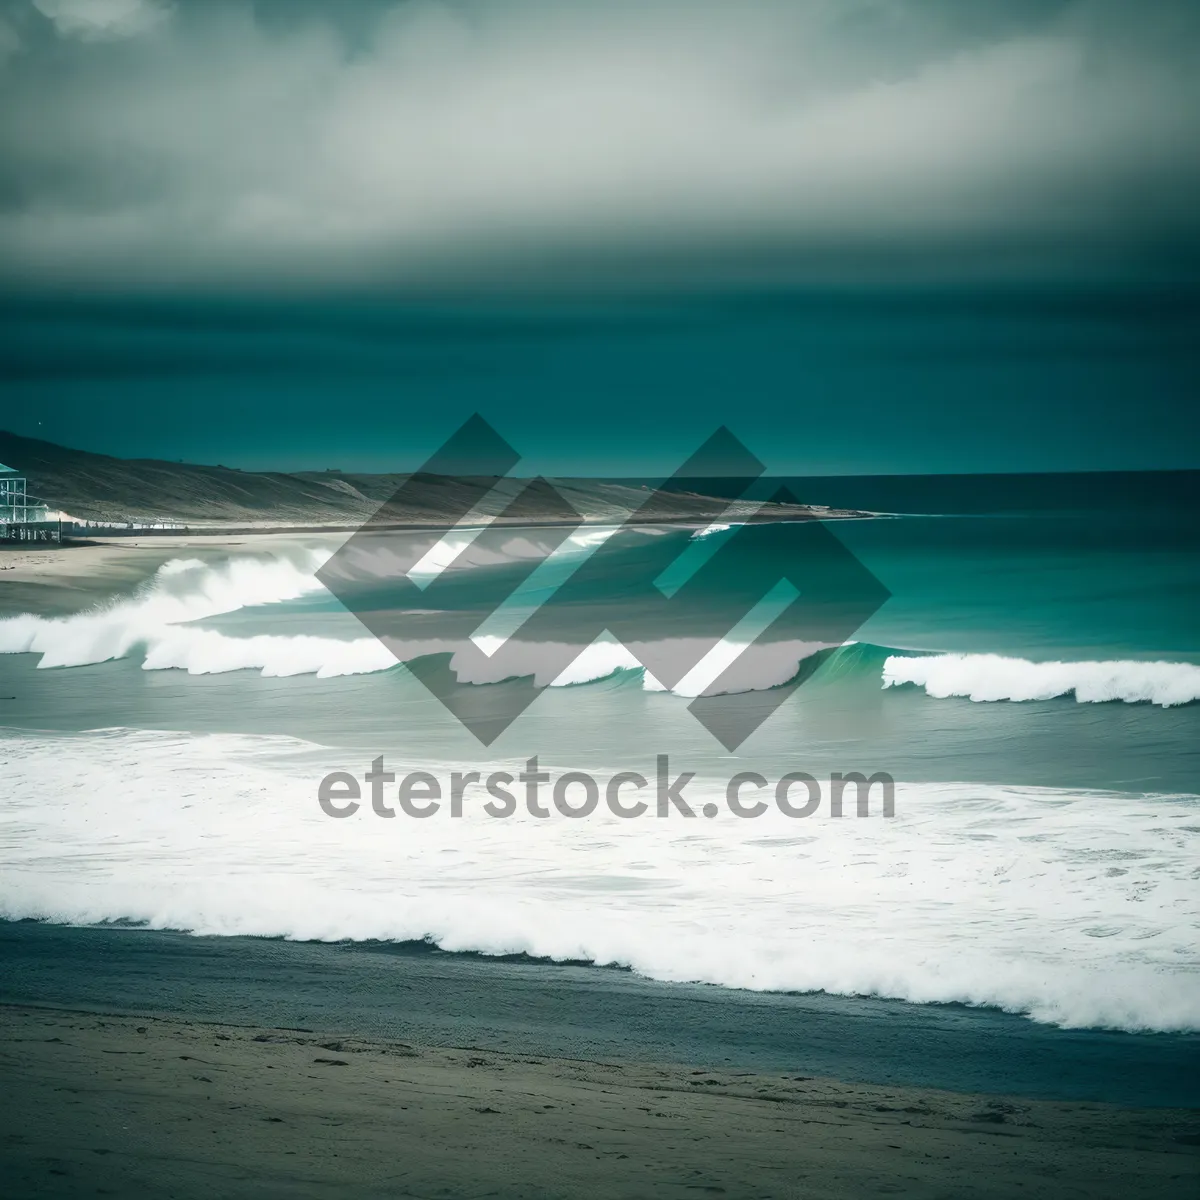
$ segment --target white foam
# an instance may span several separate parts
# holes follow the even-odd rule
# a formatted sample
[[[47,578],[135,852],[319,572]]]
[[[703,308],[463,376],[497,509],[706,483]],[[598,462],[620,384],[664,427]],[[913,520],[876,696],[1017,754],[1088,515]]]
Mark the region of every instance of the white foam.
[[[457,642],[434,639],[391,642],[390,648],[373,637],[269,634],[239,636],[195,624],[205,618],[296,599],[324,590],[315,573],[327,556],[317,551],[271,557],[234,557],[213,565],[197,559],[177,559],[164,564],[134,597],[59,619],[26,614],[0,621],[0,653],[36,653],[39,669],[83,666],[141,654],[145,670],[179,669],[197,676],[252,669],[270,678],[309,674],[325,678],[380,672],[427,654],[452,653],[450,665],[460,683],[492,684],[516,674],[533,677],[536,687],[565,686],[603,679],[621,670],[643,670],[634,655],[606,634],[582,649],[559,643],[531,643],[483,632],[472,638],[489,662],[462,653]],[[704,692],[716,675],[737,661],[726,690],[751,690],[776,686],[793,677],[801,660],[819,647],[799,642],[746,646],[753,634],[735,631],[715,648],[697,639],[672,639],[678,661],[706,660],[673,690],[688,698]],[[580,558],[608,539],[616,527],[603,527],[572,535],[568,557]],[[504,547],[508,557],[538,556],[539,548],[516,536]],[[642,672],[646,690],[666,690],[649,672]],[[558,665],[573,650],[577,655],[566,669]],[[347,618],[345,628],[361,628]]]
[[[327,555],[311,550],[269,557],[232,557],[214,566],[193,558],[167,561],[133,597],[66,617],[49,618],[26,614],[0,621],[0,653],[40,653],[40,668],[87,665],[125,657],[137,646],[151,646],[183,624],[252,607],[292,600],[323,590],[314,574]]]
[[[265,677],[286,677],[311,673],[322,678],[373,673],[395,667],[396,661],[385,645],[373,637],[345,640],[304,635],[290,636],[260,635],[242,638],[227,636],[217,631],[186,627],[165,630],[146,641],[143,668],[147,670],[182,669],[193,675],[222,673],[240,670],[257,670]]]
[[[920,657],[890,656],[883,665],[884,688],[909,683],[924,687],[928,694],[939,699],[958,695],[979,702],[1005,700],[1019,701],[1044,700],[1073,693],[1078,702],[1095,703],[1111,701],[1148,702],[1168,708],[1200,699],[1200,666],[1178,662],[1117,660],[1112,661],[1036,662],[991,654],[948,654]]]
[[[482,629],[474,641],[494,661],[484,664],[457,652],[457,644],[432,639],[392,645],[391,651],[372,637],[266,634],[241,637],[195,625],[206,618],[302,598],[324,590],[315,573],[327,557],[327,551],[297,550],[266,556],[237,556],[212,564],[193,558],[168,561],[133,597],[66,617],[50,618],[27,614],[0,620],[0,653],[36,653],[40,668],[82,666],[142,653],[145,670],[180,669],[195,675],[254,669],[269,677],[308,674],[328,677],[379,672],[427,653],[454,652],[451,665],[461,683],[490,683],[515,674],[532,675],[537,686],[581,684],[644,666],[630,652],[606,635],[582,650],[567,669],[559,669],[563,646],[519,642]],[[1172,706],[1200,700],[1200,666],[1186,663],[1125,661],[1040,662],[983,653],[887,657],[882,672],[883,687],[914,683],[935,697],[964,696],[976,701],[1045,699],[1073,693],[1079,702],[1118,700]],[[721,691],[749,691],[779,686],[793,677],[801,661],[820,647],[799,642],[753,644],[753,631],[736,629],[716,647],[679,638],[677,661],[703,661],[672,690],[688,698],[705,692],[723,671]],[[584,556],[613,532],[606,526],[573,535],[567,559]],[[541,553],[516,536],[503,552],[510,557]],[[646,690],[665,690],[649,671],[641,672]]]
[[[962,784],[897,784],[895,818],[789,819],[773,811],[757,820],[616,819],[601,809],[587,821],[487,818],[469,791],[463,819],[381,820],[365,809],[347,821],[325,818],[316,806],[316,782],[331,769],[366,770],[367,760],[284,738],[112,731],[63,735],[12,735],[1,738],[0,915],[82,923],[121,918],[195,932],[325,939],[432,939],[444,948],[623,964],[653,978],[765,990],[808,990],[994,1005],[1062,1025],[1151,1030],[1200,1029],[1199,893],[1193,880],[1200,829],[1200,797],[1086,792]],[[696,779],[686,792],[693,805],[724,798],[722,781]],[[388,757],[389,769],[431,769],[444,779],[462,766]],[[551,773],[581,767],[606,777],[597,762],[542,762]],[[622,762],[618,767],[653,774],[653,763]]]

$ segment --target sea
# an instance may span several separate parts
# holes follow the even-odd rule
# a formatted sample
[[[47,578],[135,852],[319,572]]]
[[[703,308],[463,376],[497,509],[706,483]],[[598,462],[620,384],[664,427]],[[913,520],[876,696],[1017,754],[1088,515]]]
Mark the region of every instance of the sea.
[[[827,995],[999,1010],[1045,1027],[1179,1035],[1200,1031],[1200,519],[1195,476],[942,481],[809,480],[802,499],[875,514],[820,523],[881,585],[883,600],[863,624],[832,645],[737,626],[745,591],[732,570],[699,571],[692,598],[707,625],[726,623],[725,662],[753,642],[754,666],[736,686],[765,705],[760,723],[731,749],[696,717],[704,680],[661,682],[616,635],[648,554],[657,562],[696,554],[714,564],[780,553],[779,529],[733,522],[700,528],[668,526],[614,539],[609,528],[508,527],[437,535],[393,531],[391,547],[420,538],[422,570],[445,579],[399,615],[409,640],[380,641],[345,588],[328,588],[346,532],[226,537],[187,548],[140,540],[140,580],[80,589],[76,611],[24,612],[0,580],[0,917],[55,925],[141,927],[202,937],[429,948],[476,956],[620,969],[660,984],[785,995]],[[559,810],[544,784],[542,816],[528,810],[520,777],[533,757],[550,780],[586,772],[601,793],[618,773],[643,777],[648,810],[632,820],[601,801],[582,818]],[[433,662],[461,695],[504,706],[515,687],[537,694],[487,745],[432,693],[418,666]],[[582,630],[570,666],[521,634],[523,619],[560,594],[563,621]],[[443,795],[436,813],[410,816],[388,779],[379,816],[365,775],[431,775]],[[448,802],[452,774],[509,775],[514,811],[493,816],[483,783],[464,785],[456,813]],[[811,776],[822,798],[802,817],[775,803],[775,784],[790,773]],[[888,811],[878,781],[861,812],[852,786],[836,815],[829,780],[856,772],[894,782]],[[330,816],[318,799],[329,775],[337,796],[359,795],[352,815]],[[657,808],[657,780],[665,769],[687,803]],[[518,605],[498,621],[493,598],[528,579]],[[438,640],[467,620],[480,654]],[[742,807],[765,798],[752,817],[733,811],[729,780],[743,774]],[[547,582],[527,569],[552,550],[559,578]],[[683,642],[695,632],[684,619],[658,636]],[[588,790],[578,779],[562,794],[578,809]],[[480,668],[506,642],[503,671]]]

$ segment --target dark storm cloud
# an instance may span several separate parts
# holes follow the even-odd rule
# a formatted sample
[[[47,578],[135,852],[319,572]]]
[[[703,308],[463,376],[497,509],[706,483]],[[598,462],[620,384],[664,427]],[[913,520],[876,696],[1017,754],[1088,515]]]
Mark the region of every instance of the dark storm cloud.
[[[0,281],[5,285],[193,286],[388,285],[679,281],[1034,278],[1192,274],[1200,235],[1194,201],[1200,176],[1200,6],[1188,2],[821,0],[615,4],[507,2],[312,3],[137,0],[0,0]]]

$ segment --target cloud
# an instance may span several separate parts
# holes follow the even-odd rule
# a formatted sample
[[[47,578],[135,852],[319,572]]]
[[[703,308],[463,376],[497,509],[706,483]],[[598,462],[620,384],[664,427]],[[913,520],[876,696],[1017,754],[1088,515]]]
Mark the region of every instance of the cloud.
[[[149,0],[36,0],[70,42],[34,45],[0,70],[0,282],[129,286],[427,286],[549,280],[566,287],[605,282],[1011,277],[1190,269],[1200,242],[1194,199],[1200,178],[1200,22],[1190,4],[1014,3],[963,6],[916,0],[561,5],[531,0],[326,6],[232,3],[178,4],[169,23]]]
[[[58,33],[65,37],[77,37],[86,41],[118,40],[138,36],[153,29],[169,16],[170,6],[158,0],[33,0],[34,7],[53,22]]]

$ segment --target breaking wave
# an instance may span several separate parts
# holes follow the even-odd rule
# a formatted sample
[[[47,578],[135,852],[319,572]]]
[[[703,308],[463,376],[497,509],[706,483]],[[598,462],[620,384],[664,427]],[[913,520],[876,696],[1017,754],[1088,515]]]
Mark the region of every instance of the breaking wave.
[[[625,647],[607,636],[580,648],[566,670],[558,644],[515,642],[520,653],[490,658],[505,638],[480,636],[474,639],[485,656],[459,654],[458,643],[432,638],[385,645],[372,636],[328,636],[321,633],[236,635],[199,624],[209,618],[297,601],[326,592],[315,574],[330,552],[298,549],[269,556],[236,556],[214,563],[190,557],[168,561],[133,595],[69,616],[53,618],[27,614],[0,620],[0,654],[37,653],[39,668],[75,667],[141,655],[144,670],[182,670],[195,675],[251,670],[271,678],[310,674],[325,678],[382,672],[424,655],[447,653],[460,683],[486,684],[512,677],[514,667],[540,687],[587,684],[623,673],[637,674],[646,690],[666,690]],[[1162,661],[1037,662],[991,654],[900,654],[889,648],[851,642],[826,657],[825,676],[880,672],[885,689],[912,683],[934,698],[967,697],[974,701],[1041,700],[1073,694],[1079,702],[1148,702],[1168,708],[1200,700],[1200,665]],[[819,646],[797,641],[745,645],[724,641],[672,690],[682,696],[697,696],[736,659],[738,672],[722,681],[727,690],[761,690],[786,684]],[[606,528],[577,534],[573,552],[584,555],[612,531]],[[705,647],[679,642],[679,661],[701,661]],[[341,630],[361,629],[342,613]]]
[[[297,600],[326,590],[314,574],[328,555],[312,551],[274,558],[236,557],[214,566],[197,559],[170,560],[132,597],[66,617],[52,618],[26,614],[0,621],[0,654],[40,654],[38,668],[78,667],[141,654],[144,670],[178,669],[197,675],[253,670],[269,678],[311,674],[324,678],[382,672],[424,655],[448,653],[460,683],[495,683],[513,675],[513,662],[539,686],[570,686],[601,680],[622,672],[639,672],[646,690],[666,690],[625,647],[605,636],[579,650],[565,671],[560,643],[514,643],[521,651],[494,662],[457,652],[458,643],[434,638],[385,645],[373,636],[351,638],[306,634],[260,634],[238,636],[196,624],[210,617]],[[741,657],[738,690],[754,690],[782,685],[795,675],[801,661],[820,648],[801,641],[749,647],[729,643],[674,688],[677,695],[697,696],[733,658]],[[584,553],[612,530],[598,530],[576,535],[577,550]],[[680,640],[680,661],[702,659],[705,646]],[[489,657],[506,639],[481,637],[475,642]]]
[[[898,784],[894,819],[791,819],[773,811],[751,822],[726,813],[706,822],[621,821],[600,809],[582,837],[578,821],[488,818],[469,792],[461,819],[382,822],[367,813],[332,822],[317,808],[316,782],[339,763],[328,750],[290,738],[110,731],[20,736],[0,740],[0,768],[10,797],[0,810],[6,869],[0,874],[0,916],[83,924],[119,919],[207,935],[251,935],[323,940],[431,940],[444,949],[623,965],[651,978],[768,991],[813,991],[995,1006],[1058,1025],[1151,1030],[1200,1030],[1195,931],[1200,905],[1194,877],[1200,797],[956,783]],[[697,776],[687,789],[693,804],[723,795],[724,781]],[[453,764],[388,760],[395,772],[418,766],[446,779]]]
[[[883,665],[883,687],[916,684],[934,698],[965,697],[975,702],[1044,700],[1072,694],[1080,704],[1120,701],[1128,703],[1152,703],[1166,708],[1200,700],[1200,666],[1177,662],[1118,660],[1109,661],[1037,662],[991,654],[944,654],[919,657],[889,656]]]
[[[51,618],[28,614],[0,620],[0,653],[40,653],[39,668],[88,665],[128,656],[138,646],[150,647],[188,623],[248,608],[294,600],[324,590],[314,574],[328,555],[318,551],[297,551],[294,556],[233,557],[213,566],[198,559],[179,559],[166,562],[134,595],[66,617]]]

